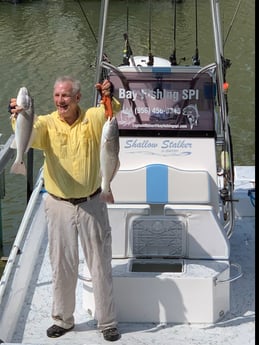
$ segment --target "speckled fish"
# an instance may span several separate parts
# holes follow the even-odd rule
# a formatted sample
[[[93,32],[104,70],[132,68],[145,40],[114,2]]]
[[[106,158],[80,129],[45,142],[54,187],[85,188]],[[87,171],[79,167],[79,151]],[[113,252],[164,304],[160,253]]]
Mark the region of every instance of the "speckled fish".
[[[16,157],[14,162],[11,167],[10,172],[16,174],[21,174],[26,175],[27,171],[24,161],[24,154],[28,151],[30,144],[31,136],[33,127],[34,115],[34,109],[33,100],[29,92],[26,87],[21,87],[18,93],[16,101],[17,105],[18,106],[23,108],[18,114],[15,127],[15,138],[11,146],[12,148],[16,148]]]
[[[120,165],[119,158],[119,132],[118,125],[116,117],[109,117],[105,123],[103,127],[101,140],[100,157],[101,173],[102,177],[102,181],[101,185],[102,191],[100,195],[100,199],[108,203],[114,203],[114,199],[110,184],[116,174],[118,170]]]

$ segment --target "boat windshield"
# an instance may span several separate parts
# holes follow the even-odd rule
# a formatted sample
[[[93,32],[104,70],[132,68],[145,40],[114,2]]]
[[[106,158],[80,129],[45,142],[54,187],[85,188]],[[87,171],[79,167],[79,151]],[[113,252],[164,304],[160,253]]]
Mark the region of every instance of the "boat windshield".
[[[121,136],[177,136],[200,137],[211,137],[215,136],[215,127],[214,112],[216,87],[211,73],[207,72],[198,73],[194,70],[182,72],[168,72],[164,69],[159,70],[159,68],[154,71],[147,71],[135,72],[123,71],[119,75],[114,72],[110,73],[110,80],[114,87],[114,96],[122,103],[122,109],[117,116]]]

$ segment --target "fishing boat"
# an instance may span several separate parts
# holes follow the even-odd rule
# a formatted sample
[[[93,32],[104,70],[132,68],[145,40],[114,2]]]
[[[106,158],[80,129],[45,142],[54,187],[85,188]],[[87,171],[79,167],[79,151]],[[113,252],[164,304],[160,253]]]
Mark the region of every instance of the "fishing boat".
[[[228,101],[226,72],[229,64],[223,53],[222,45],[219,0],[210,0],[214,36],[215,60],[209,64],[201,67],[197,48],[191,65],[178,65],[174,50],[169,59],[149,54],[145,56],[133,55],[127,33],[124,34],[125,48],[123,62],[120,66],[112,65],[103,52],[107,14],[110,1],[102,0],[101,6],[96,71],[96,82],[108,77],[113,85],[113,94],[122,104],[121,110],[116,116],[119,126],[120,154],[120,167],[111,184],[115,202],[108,207],[113,239],[112,250],[113,283],[119,326],[122,336],[117,344],[163,344],[229,344],[234,345],[253,344],[255,340],[254,282],[255,278],[254,242],[255,238],[255,166],[234,166],[231,133],[228,117]],[[92,281],[80,248],[80,259],[75,316],[76,324],[74,329],[60,338],[53,339],[46,337],[46,330],[51,323],[51,273],[48,252],[47,227],[43,207],[43,200],[47,193],[44,188],[43,171],[40,170],[1,279],[0,288],[0,343],[9,344],[65,345],[103,344],[104,340],[96,327]],[[0,169],[11,157],[11,149],[8,141],[0,153]],[[97,91],[94,96],[94,103],[98,101]]]

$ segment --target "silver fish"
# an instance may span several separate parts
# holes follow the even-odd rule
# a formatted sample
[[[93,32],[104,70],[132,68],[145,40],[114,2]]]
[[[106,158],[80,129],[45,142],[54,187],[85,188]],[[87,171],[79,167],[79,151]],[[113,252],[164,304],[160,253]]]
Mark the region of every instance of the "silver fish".
[[[100,161],[101,169],[102,181],[101,185],[102,191],[100,195],[101,200],[110,203],[114,203],[114,199],[110,184],[116,174],[118,170],[120,165],[119,158],[119,132],[118,125],[116,117],[111,117],[113,118],[108,118],[103,127],[102,132],[100,154]]]
[[[34,118],[34,108],[33,99],[30,95],[29,90],[25,87],[21,87],[18,93],[16,101],[17,105],[18,106],[23,108],[18,114],[16,121],[15,128],[15,137],[11,147],[17,150],[15,161],[11,167],[10,172],[16,174],[21,174],[26,175],[27,171],[24,161],[24,155],[28,150],[30,146],[31,141]]]

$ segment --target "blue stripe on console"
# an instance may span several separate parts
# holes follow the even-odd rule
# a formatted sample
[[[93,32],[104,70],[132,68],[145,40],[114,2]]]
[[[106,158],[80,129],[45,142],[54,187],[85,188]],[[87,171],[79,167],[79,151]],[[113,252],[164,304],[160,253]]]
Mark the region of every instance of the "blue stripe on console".
[[[152,165],[148,165],[146,168],[146,199],[148,203],[167,203],[168,201],[168,167],[165,165],[158,164],[154,164]]]
[[[152,72],[157,73],[171,73],[171,67],[152,67]]]

